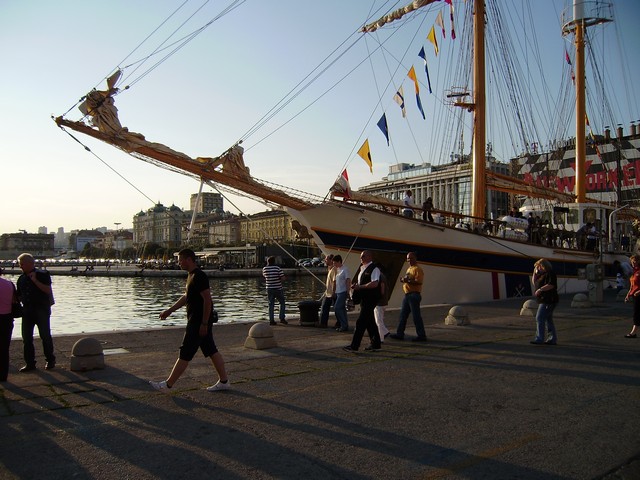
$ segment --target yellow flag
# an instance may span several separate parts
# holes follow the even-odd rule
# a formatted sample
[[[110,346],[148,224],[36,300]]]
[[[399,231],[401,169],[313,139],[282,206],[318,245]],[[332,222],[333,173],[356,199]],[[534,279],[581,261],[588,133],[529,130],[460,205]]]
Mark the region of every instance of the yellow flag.
[[[369,145],[368,140],[367,138],[365,141],[358,151],[358,155],[369,165],[370,171],[372,173],[373,173],[372,166],[372,162]]]
[[[416,94],[419,94],[419,83],[418,83],[414,67],[412,66],[407,75],[414,83]]]
[[[427,40],[429,40],[434,46],[435,51],[435,55],[437,56],[439,52],[437,41],[435,34],[435,30],[433,26],[432,27],[427,36]]]

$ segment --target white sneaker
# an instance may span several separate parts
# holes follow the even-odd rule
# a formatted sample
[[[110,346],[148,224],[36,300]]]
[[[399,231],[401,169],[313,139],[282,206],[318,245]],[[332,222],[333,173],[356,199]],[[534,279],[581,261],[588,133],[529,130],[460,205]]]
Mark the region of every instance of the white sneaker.
[[[170,389],[168,386],[166,381],[154,382],[156,381],[149,381],[149,384],[156,390],[160,391],[164,393],[169,393]]]
[[[206,390],[211,392],[218,391],[229,390],[230,388],[230,383],[228,380],[225,384],[220,381],[219,380],[216,384],[206,388]]]

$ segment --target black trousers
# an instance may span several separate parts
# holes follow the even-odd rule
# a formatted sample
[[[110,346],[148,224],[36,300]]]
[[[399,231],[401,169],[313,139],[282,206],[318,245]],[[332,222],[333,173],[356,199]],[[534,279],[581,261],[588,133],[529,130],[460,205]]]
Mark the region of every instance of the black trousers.
[[[9,350],[10,346],[12,333],[14,325],[14,320],[11,314],[0,315],[0,381],[6,381],[8,376],[8,372],[10,360]]]
[[[375,320],[374,312],[376,304],[363,299],[361,306],[360,314],[357,320],[351,346],[354,350],[358,350],[361,344],[366,329],[370,339],[371,345],[375,348],[381,348],[381,340]]]
[[[633,297],[633,321],[634,325],[639,326],[640,326],[640,295]]]
[[[34,337],[33,336],[35,326],[37,326],[40,338],[42,342],[44,354],[47,362],[55,363],[56,359],[54,352],[53,342],[50,329],[50,316],[51,312],[49,307],[40,307],[30,308],[25,306],[23,312],[21,334],[22,334],[24,353],[24,360],[28,366],[35,366],[36,362],[35,357]]]

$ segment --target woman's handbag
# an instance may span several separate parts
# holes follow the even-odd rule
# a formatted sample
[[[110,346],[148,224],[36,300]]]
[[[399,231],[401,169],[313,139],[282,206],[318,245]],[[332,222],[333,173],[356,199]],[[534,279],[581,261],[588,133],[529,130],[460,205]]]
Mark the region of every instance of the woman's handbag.
[[[362,297],[361,292],[358,290],[353,290],[351,294],[351,298],[354,305],[358,305],[361,303]]]
[[[13,318],[19,318],[23,316],[23,307],[21,303],[19,302],[14,302],[16,303],[12,303],[12,309],[11,314]]]

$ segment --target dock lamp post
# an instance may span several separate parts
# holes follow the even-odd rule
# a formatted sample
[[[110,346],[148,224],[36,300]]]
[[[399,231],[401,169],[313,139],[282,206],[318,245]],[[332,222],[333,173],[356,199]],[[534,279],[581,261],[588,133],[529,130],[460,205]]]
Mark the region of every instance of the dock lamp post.
[[[612,211],[609,215],[609,221],[608,225],[609,229],[609,239],[610,251],[612,251],[613,244],[614,240],[613,235],[613,218],[615,213],[628,207],[629,207],[629,203]]]
[[[115,228],[116,226],[116,231],[114,237],[114,242],[117,246],[117,234],[119,231],[119,224],[120,226],[121,222],[114,222]],[[121,261],[121,256],[122,252],[121,251],[119,256],[120,256],[119,260]],[[118,266],[119,264],[121,262],[118,262]],[[117,252],[117,249],[116,250]]]

